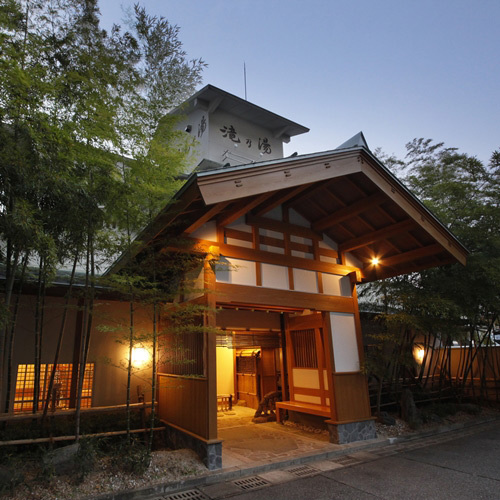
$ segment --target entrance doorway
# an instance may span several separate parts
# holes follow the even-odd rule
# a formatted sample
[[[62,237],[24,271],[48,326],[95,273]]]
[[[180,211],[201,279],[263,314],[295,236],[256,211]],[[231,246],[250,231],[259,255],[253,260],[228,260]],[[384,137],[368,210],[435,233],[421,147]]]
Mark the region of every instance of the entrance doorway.
[[[281,312],[270,310],[258,310],[242,306],[238,307],[217,308],[216,323],[220,332],[217,336],[217,394],[219,399],[230,395],[234,405],[238,404],[256,410],[263,397],[267,394],[281,390],[282,370],[283,360],[281,347],[283,334]]]

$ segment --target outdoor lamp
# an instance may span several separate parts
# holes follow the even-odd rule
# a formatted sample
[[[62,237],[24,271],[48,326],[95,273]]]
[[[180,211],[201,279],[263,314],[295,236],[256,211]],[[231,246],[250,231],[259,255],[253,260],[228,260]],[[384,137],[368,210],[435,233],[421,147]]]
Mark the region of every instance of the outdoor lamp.
[[[149,351],[143,347],[134,347],[132,350],[132,359],[131,361],[134,368],[141,368],[149,361],[150,357]]]

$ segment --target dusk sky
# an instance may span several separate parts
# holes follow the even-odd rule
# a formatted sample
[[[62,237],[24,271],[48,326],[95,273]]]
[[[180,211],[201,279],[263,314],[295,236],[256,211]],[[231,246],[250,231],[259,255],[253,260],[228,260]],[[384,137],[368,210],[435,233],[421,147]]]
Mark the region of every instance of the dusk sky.
[[[493,150],[500,148],[500,60],[499,0],[359,0],[355,1],[283,0],[144,0],[141,4],[152,14],[164,17],[181,28],[180,38],[190,58],[203,58],[209,66],[204,73],[203,86],[208,83],[244,98],[243,64],[246,63],[248,100],[311,129],[309,133],[293,138],[286,147],[285,154],[302,154],[332,149],[362,130],[371,149],[379,147],[386,153],[404,157],[406,143],[416,137],[432,138],[487,162]],[[112,22],[120,24],[123,17],[122,9],[134,4],[133,0],[100,0],[103,26],[109,28]]]

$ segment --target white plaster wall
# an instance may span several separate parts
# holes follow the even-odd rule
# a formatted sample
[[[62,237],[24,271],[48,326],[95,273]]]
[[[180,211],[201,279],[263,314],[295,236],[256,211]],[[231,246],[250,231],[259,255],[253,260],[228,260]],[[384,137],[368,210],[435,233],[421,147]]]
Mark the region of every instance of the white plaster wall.
[[[295,250],[291,250],[291,255],[294,257],[304,258],[307,259],[312,260],[314,259],[314,255],[311,253],[304,252]]]
[[[216,267],[216,281],[224,283],[228,283],[241,285],[256,286],[256,267],[255,262],[226,257],[221,255],[219,263]]]
[[[350,280],[348,276],[342,276],[324,273],[322,273],[323,289],[323,293],[327,295],[331,295],[348,297],[352,297],[351,285]]]
[[[330,312],[331,332],[333,345],[335,369],[336,372],[351,372],[360,370],[360,365],[355,326],[355,319],[353,314],[347,313]]]
[[[217,234],[216,221],[210,221],[204,224],[191,234],[191,237],[198,239],[202,239],[210,241],[217,242]]]
[[[290,209],[289,212],[289,222],[293,224],[305,227],[310,228],[311,225],[310,222],[296,211],[294,209]]]
[[[287,267],[268,264],[262,263],[261,267],[262,281],[262,285],[263,287],[287,290],[289,289],[288,269]]]
[[[233,245],[241,247],[249,248],[253,248],[253,243],[250,241],[232,238],[226,238],[226,243],[230,245]]]
[[[194,146],[191,148],[190,153],[193,159],[192,166],[189,170],[189,172],[195,168],[203,158],[208,158],[209,144],[209,132],[210,128],[208,112],[200,109],[196,109],[187,116],[183,116],[176,125],[176,129],[184,131],[189,125],[191,128],[191,132],[186,132],[189,137],[194,140]],[[202,122],[204,116],[205,118],[205,131],[202,130]]]
[[[274,238],[282,240],[284,239],[284,237],[283,233],[267,229],[261,228],[259,228],[259,233],[260,235]]]
[[[252,233],[252,226],[246,224],[245,221],[245,216],[242,216],[235,221],[227,225],[226,227],[244,232],[251,233]]]
[[[306,270],[300,269],[293,269],[294,283],[294,289],[297,291],[312,293],[318,293],[318,289],[317,276],[315,271]]]
[[[319,247],[327,249],[329,249],[337,251],[338,249],[338,244],[335,242],[325,234],[323,234],[323,240],[319,242]]]
[[[283,157],[283,146],[281,141],[274,138],[272,132],[262,127],[258,127],[247,121],[229,113],[217,110],[210,117],[208,159],[222,163],[229,163],[233,165],[247,164],[247,163],[271,160]],[[224,132],[220,131],[225,127],[230,128],[228,127],[233,126],[236,133],[235,139],[241,142],[235,142],[227,136],[223,138]],[[259,138],[262,142],[266,137],[271,148],[271,153],[264,153],[264,149],[259,149]]]
[[[325,295],[341,296],[341,276],[332,274],[322,273],[323,291]]]
[[[282,206],[280,205],[269,211],[264,214],[265,217],[268,218],[279,221],[283,221],[282,210]]]

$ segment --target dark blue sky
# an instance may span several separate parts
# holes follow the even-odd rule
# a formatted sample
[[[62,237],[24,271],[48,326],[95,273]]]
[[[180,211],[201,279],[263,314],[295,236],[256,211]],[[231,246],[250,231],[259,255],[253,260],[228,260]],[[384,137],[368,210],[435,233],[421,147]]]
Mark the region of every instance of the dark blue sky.
[[[243,62],[246,62],[248,100],[310,128],[310,133],[294,138],[286,148],[286,155],[296,151],[300,154],[332,149],[362,129],[372,150],[379,146],[386,152],[404,156],[406,143],[416,137],[431,138],[487,161],[494,149],[500,148],[499,118],[500,114],[500,31],[500,0],[322,0],[148,0],[141,2],[150,13],[163,16],[181,28],[180,37],[190,58],[202,57],[209,65],[204,74],[204,84],[210,83],[244,98]],[[135,0],[101,0],[100,5],[104,25],[109,27],[112,22],[120,23],[123,16],[120,6],[132,6]]]

